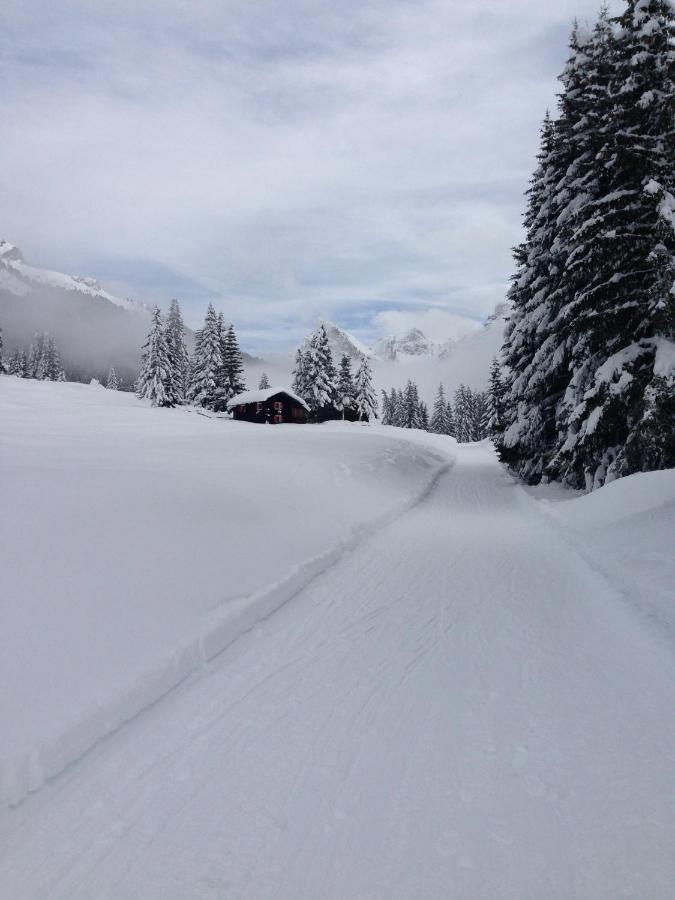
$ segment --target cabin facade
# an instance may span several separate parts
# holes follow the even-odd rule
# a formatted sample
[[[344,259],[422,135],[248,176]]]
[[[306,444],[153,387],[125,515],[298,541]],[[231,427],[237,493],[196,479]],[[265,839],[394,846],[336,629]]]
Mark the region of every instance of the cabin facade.
[[[308,421],[309,409],[306,403],[289,389],[276,387],[255,391],[250,391],[233,397],[228,403],[227,408],[232,414],[234,419],[262,424],[303,424]]]

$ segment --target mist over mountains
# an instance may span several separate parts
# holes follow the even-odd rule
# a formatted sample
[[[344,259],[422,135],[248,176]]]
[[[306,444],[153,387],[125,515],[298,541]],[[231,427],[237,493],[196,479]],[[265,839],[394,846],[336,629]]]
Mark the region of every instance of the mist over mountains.
[[[16,347],[27,348],[36,332],[48,332],[55,338],[69,380],[104,379],[110,367],[114,367],[126,385],[132,385],[137,375],[141,351],[149,329],[151,308],[142,302],[118,297],[107,291],[93,278],[69,275],[29,265],[18,246],[0,240],[0,321],[8,354]],[[506,308],[502,303],[482,328],[463,338],[436,343],[417,328],[382,339],[370,348],[335,323],[323,321],[336,363],[344,353],[356,361],[365,354],[371,361],[377,389],[402,386],[409,377],[418,383],[423,396],[432,397],[440,380],[451,390],[463,382],[477,389],[485,388],[490,363],[501,347]],[[244,354],[247,379],[254,386],[263,370],[278,384],[290,383],[293,360],[290,354],[270,354],[266,360]],[[190,351],[194,342],[194,333],[188,329],[185,334]]]

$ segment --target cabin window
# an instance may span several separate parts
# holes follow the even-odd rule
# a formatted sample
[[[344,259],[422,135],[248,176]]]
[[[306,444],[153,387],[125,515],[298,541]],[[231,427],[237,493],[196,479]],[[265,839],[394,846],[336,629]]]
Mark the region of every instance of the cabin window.
[[[280,412],[282,411],[283,407],[283,406],[282,402],[276,401],[274,403],[274,407],[275,411]]]
[[[277,424],[281,424],[283,421],[283,416],[281,415],[275,415],[274,418],[274,423]]]
[[[256,405],[256,413],[258,413],[262,412],[263,408],[263,403],[261,402],[257,402]]]

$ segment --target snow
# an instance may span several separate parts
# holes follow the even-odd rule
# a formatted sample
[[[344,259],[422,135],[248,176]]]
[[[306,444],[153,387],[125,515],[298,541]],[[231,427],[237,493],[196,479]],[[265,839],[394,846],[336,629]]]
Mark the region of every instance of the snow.
[[[675,642],[675,553],[673,545],[675,530],[675,470],[634,474],[607,484],[600,490],[579,496],[575,492],[550,486],[531,490],[534,496],[545,497],[553,489],[554,499],[545,500],[545,509],[562,528],[566,538],[579,550],[593,567],[598,569],[613,584],[624,601],[638,612],[672,647]]]
[[[282,393],[289,397],[309,411],[307,404],[290,389],[283,387],[275,387],[266,389],[253,391],[248,391],[235,396],[228,403],[228,409],[231,410],[238,405],[243,405],[251,403],[263,402],[277,394]]]
[[[88,408],[83,392],[71,405],[88,421],[73,439],[35,410],[36,398],[13,396],[22,409],[12,480],[20,470],[19,450],[36,478],[38,436],[55,432],[39,462],[61,472],[74,454],[80,466],[93,446],[107,479],[124,470],[115,487],[137,514],[147,506],[147,494],[132,499],[125,485],[136,468],[146,481],[158,465],[176,476],[190,465],[188,511],[209,516],[208,493],[199,493],[198,476],[213,484],[215,468],[261,446],[299,453],[298,467],[322,500],[314,530],[341,515],[340,494],[391,478],[419,502],[352,544],[351,551],[316,569],[312,579],[194,675],[16,808],[0,812],[0,882],[7,897],[84,900],[164,900],[169,897],[301,900],[356,898],[421,898],[607,900],[624,897],[670,900],[674,878],[672,773],[675,760],[675,660],[671,649],[626,601],[634,589],[618,570],[609,577],[570,543],[570,534],[595,539],[630,522],[634,557],[648,564],[656,529],[673,524],[671,507],[656,502],[660,491],[672,491],[672,473],[658,473],[659,487],[633,475],[583,498],[558,488],[544,502],[518,484],[499,466],[489,444],[457,446],[451,439],[358,426],[258,428],[126,404]],[[237,466],[238,515],[257,490]],[[340,463],[351,470],[326,498],[318,474],[339,475]],[[93,498],[99,485],[90,459],[80,489]],[[195,580],[210,554],[186,554]],[[170,492],[164,512],[176,513],[185,498]],[[268,483],[264,523],[275,515],[268,499],[281,487]],[[380,446],[395,455],[382,471],[376,461]],[[288,525],[292,516],[287,495],[278,515]],[[445,456],[450,466],[441,469],[429,449]],[[226,499],[216,481],[215,511]],[[107,497],[94,525],[105,525]],[[128,611],[136,606],[120,593],[117,601]],[[370,480],[358,477],[372,463]],[[32,544],[44,552],[44,535]]]
[[[73,276],[50,270],[35,267],[26,263],[19,249],[6,241],[0,241],[0,276],[4,276],[0,286],[8,288],[12,293],[19,294],[28,293],[31,289],[30,284],[66,290],[72,290],[106,300],[124,309],[137,311],[145,309],[142,305],[128,299],[119,298],[105,291],[94,278],[83,276]],[[17,282],[24,286],[24,290],[19,290],[16,286]]]
[[[377,521],[410,505],[426,490],[444,463],[437,454],[363,426],[278,426],[268,429],[187,409],[152,409],[132,394],[104,390],[100,385],[56,384],[0,377],[0,465],[3,511],[0,521],[0,606],[4,639],[0,656],[0,721],[13,723],[0,744],[0,801],[16,802],[216,654],[258,615],[272,610],[317,570],[335,559]]]

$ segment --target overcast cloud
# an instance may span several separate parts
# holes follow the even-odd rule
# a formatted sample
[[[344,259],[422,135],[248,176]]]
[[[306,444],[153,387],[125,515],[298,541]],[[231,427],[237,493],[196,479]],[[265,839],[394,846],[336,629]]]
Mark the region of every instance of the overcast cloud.
[[[0,236],[20,245],[31,263],[97,276],[110,289],[167,305],[171,295],[181,298],[189,323],[197,325],[210,298],[236,322],[249,349],[291,345],[319,315],[338,321],[367,340],[388,332],[395,323],[418,324],[435,340],[451,336],[484,319],[503,297],[512,267],[510,247],[519,240],[522,199],[537,148],[539,123],[547,107],[553,106],[572,18],[594,18],[598,0],[500,0],[471,4],[458,0],[233,0],[121,2],[3,1],[0,71]]]

